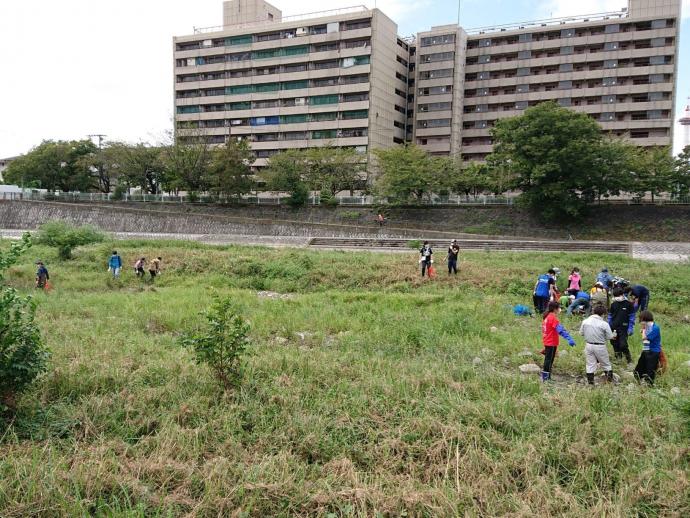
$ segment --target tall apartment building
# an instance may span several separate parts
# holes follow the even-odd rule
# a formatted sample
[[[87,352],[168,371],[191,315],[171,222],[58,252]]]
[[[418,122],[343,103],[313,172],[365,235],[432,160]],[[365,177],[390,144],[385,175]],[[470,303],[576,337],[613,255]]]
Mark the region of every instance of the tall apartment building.
[[[351,8],[311,15],[283,18],[280,11],[263,0],[233,0],[224,3],[224,26],[186,36],[174,38],[176,127],[178,139],[195,138],[201,133],[212,143],[223,143],[228,136],[247,138],[257,158],[254,165],[261,168],[272,154],[285,149],[319,146],[327,143],[354,148],[365,156],[377,147],[387,147],[405,140],[408,63],[408,45],[398,37],[396,24],[377,9]]]
[[[613,13],[470,30],[454,24],[436,27],[408,39],[398,37],[396,24],[377,9],[355,8],[285,18],[277,8],[262,0],[232,0],[224,3],[224,26],[174,38],[176,127],[178,138],[197,138],[200,134],[213,143],[222,143],[229,135],[249,139],[261,168],[272,154],[284,149],[312,147],[326,144],[353,147],[369,158],[373,149],[411,141],[433,154],[460,156],[467,160],[483,160],[492,149],[490,130],[498,119],[518,115],[526,108],[547,100],[593,116],[606,132],[644,146],[672,145],[681,0],[629,0],[628,8]]]

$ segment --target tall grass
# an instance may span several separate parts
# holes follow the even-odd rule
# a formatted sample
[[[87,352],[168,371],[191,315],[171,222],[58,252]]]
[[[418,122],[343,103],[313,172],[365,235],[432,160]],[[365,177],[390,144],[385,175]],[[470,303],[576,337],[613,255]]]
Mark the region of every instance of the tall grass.
[[[612,255],[464,253],[459,277],[424,282],[418,275],[416,252],[405,255],[204,246],[190,243],[134,241],[116,245],[127,267],[139,256],[163,256],[164,273],[152,284],[138,280],[126,268],[121,282],[109,280],[106,263],[112,243],[78,249],[72,262],[56,265],[54,252],[39,247],[33,252],[51,267],[54,292],[37,295],[41,327],[54,355],[51,371],[24,400],[16,420],[0,434],[0,516],[69,516],[93,514],[115,516],[386,516],[529,515],[686,516],[690,513],[689,452],[690,429],[688,323],[690,280],[687,266],[649,263]],[[622,384],[592,390],[577,381],[583,374],[582,340],[556,361],[557,383],[544,388],[535,376],[520,375],[516,367],[527,361],[539,361],[539,319],[515,318],[505,305],[528,302],[536,275],[554,264],[564,270],[577,264],[589,279],[603,266],[650,287],[671,368],[652,389],[639,386],[616,365]],[[179,335],[195,322],[216,294],[230,295],[252,324],[253,353],[245,382],[237,392],[222,393],[207,371],[177,344]],[[29,292],[33,273],[31,256],[9,274],[8,282]],[[259,289],[294,294],[289,300],[259,298]],[[579,318],[563,319],[567,328],[577,330]],[[637,334],[631,341],[633,355],[641,349]],[[534,353],[533,360],[520,356],[524,348]]]

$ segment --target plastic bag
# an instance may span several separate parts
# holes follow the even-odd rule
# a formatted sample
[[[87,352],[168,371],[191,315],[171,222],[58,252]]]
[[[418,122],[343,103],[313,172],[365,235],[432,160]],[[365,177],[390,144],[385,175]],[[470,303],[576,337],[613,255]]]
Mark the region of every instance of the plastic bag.
[[[436,275],[436,270],[433,266],[429,266],[428,269],[428,274],[429,278],[434,278]]]

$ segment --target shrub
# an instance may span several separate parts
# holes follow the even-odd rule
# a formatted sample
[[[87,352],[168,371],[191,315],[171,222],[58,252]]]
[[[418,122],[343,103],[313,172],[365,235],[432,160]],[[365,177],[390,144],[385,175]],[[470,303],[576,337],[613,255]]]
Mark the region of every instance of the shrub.
[[[122,185],[117,185],[113,192],[111,196],[111,200],[118,201],[124,200],[124,196],[126,192],[126,187]]]
[[[15,412],[18,397],[36,378],[46,370],[49,354],[42,342],[39,329],[34,320],[35,314],[35,305],[30,297],[21,298],[14,289],[3,285],[0,289],[0,415]],[[16,262],[20,255],[31,246],[30,235],[25,234],[21,242],[13,244],[8,252],[0,253],[0,282],[4,270]]]
[[[421,248],[422,244],[423,243],[419,240],[412,240],[407,243],[408,248],[416,249],[417,250]]]
[[[357,211],[343,211],[338,214],[340,215],[341,219],[352,220],[357,220],[361,217],[361,213]]]
[[[181,339],[182,345],[193,350],[197,364],[205,364],[209,366],[215,377],[223,386],[225,390],[236,388],[241,384],[243,373],[243,358],[249,345],[248,335],[250,327],[243,317],[235,312],[232,301],[226,298],[216,300],[207,311],[203,313],[206,319],[206,327],[194,333],[190,333]]]
[[[309,192],[307,188],[304,184],[300,183],[295,186],[288,199],[287,204],[293,208],[302,207],[306,205],[309,198]]]
[[[106,236],[96,228],[91,226],[84,226],[78,227],[59,221],[53,221],[44,224],[39,227],[38,243],[58,248],[58,254],[61,259],[66,260],[71,259],[73,249],[80,246],[104,241]]]

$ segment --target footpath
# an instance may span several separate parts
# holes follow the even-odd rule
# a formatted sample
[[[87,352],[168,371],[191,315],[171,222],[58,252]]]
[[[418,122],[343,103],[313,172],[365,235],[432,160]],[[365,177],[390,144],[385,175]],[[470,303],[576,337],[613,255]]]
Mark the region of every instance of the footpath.
[[[525,238],[489,238],[485,236],[469,238],[464,234],[458,241],[461,249],[485,251],[537,251],[560,252],[591,252],[614,253],[629,255],[636,259],[669,262],[685,262],[690,260],[690,243],[662,242],[619,242],[568,240],[540,240]],[[207,244],[220,245],[252,245],[276,247],[313,248],[336,250],[355,250],[385,252],[412,253],[417,252],[411,248],[411,239],[349,238],[339,238],[237,234],[146,233],[142,232],[115,232],[111,235],[123,240],[174,240],[195,241]],[[0,230],[0,238],[19,239],[25,231],[13,229]],[[448,246],[449,240],[430,239],[430,243],[437,248]]]

